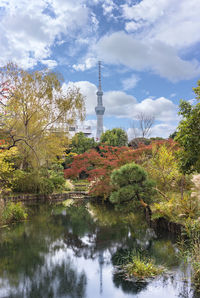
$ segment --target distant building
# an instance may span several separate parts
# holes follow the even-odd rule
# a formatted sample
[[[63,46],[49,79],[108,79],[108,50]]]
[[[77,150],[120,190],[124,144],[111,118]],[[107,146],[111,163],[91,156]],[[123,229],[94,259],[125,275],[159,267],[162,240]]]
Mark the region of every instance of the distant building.
[[[98,90],[96,94],[97,94],[97,107],[96,105],[95,110],[97,118],[97,125],[96,136],[96,140],[100,140],[101,135],[103,132],[103,116],[105,111],[105,107],[103,105],[103,101],[102,99],[103,93],[101,85],[101,64],[100,60],[98,64],[99,66],[99,83]]]
[[[81,125],[73,125],[75,126],[70,126],[68,129],[69,132],[71,136],[73,136],[77,133],[79,132],[83,132],[86,137],[92,137],[92,130],[91,126]]]
[[[92,130],[91,126],[85,125],[81,123],[80,124],[80,125],[75,124],[71,126],[67,125],[68,124],[60,123],[59,122],[55,124],[53,128],[51,128],[51,131],[55,133],[64,132],[71,137],[73,137],[76,133],[83,132],[86,137],[92,137]]]

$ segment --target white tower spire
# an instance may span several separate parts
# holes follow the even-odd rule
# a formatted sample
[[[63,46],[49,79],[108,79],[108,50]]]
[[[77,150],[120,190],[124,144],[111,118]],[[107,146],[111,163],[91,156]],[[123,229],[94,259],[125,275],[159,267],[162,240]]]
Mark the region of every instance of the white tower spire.
[[[103,95],[101,83],[101,61],[98,62],[99,70],[99,83],[98,90],[96,94],[97,94],[97,107],[96,105],[95,110],[97,117],[97,126],[96,139],[99,140],[100,140],[100,137],[103,132],[103,116],[105,111],[105,107],[103,105],[102,97]]]

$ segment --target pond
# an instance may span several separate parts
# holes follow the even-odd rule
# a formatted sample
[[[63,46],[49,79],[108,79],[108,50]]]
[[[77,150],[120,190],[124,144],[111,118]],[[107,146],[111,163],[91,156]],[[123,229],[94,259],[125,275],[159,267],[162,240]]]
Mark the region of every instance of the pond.
[[[89,203],[66,207],[59,205],[37,205],[29,209],[30,216],[28,221],[14,225],[9,228],[0,229],[0,297],[16,298],[21,297],[35,297],[39,298],[52,297],[58,298],[62,297],[109,298],[133,297],[144,298],[194,297],[190,280],[190,268],[183,263],[177,256],[178,252],[176,242],[165,233],[161,236],[148,227],[144,218],[142,210],[125,216],[103,205]],[[116,270],[113,259],[125,250],[142,250],[155,259],[156,263],[167,266],[169,273],[155,279],[140,283],[124,279]]]

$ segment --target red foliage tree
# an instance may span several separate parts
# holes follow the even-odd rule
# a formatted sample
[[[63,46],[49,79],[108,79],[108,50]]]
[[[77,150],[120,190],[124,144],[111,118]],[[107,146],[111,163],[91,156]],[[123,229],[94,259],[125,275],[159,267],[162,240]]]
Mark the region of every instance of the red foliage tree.
[[[94,196],[100,196],[106,198],[109,196],[112,190],[112,186],[110,184],[110,175],[113,170],[120,167],[125,164],[132,162],[141,163],[147,158],[151,157],[152,153],[152,145],[155,144],[159,147],[161,145],[165,143],[169,146],[174,146],[175,142],[173,140],[169,140],[165,141],[161,140],[162,141],[157,141],[149,145],[140,144],[139,148],[133,149],[128,147],[124,147],[100,146],[98,151],[94,149],[89,150],[89,151],[79,155],[75,156],[71,165],[68,169],[64,170],[65,179],[66,178],[78,179],[81,173],[84,172],[88,175],[88,180],[91,182],[90,187],[90,194]]]

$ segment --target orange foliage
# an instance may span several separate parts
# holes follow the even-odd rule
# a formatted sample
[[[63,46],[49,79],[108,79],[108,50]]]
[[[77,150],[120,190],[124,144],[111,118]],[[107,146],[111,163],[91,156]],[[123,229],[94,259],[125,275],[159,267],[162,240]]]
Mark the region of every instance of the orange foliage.
[[[175,148],[176,143],[171,139],[167,140],[156,141],[149,145],[140,144],[140,145],[137,149],[133,149],[129,147],[114,147],[105,145],[99,146],[98,150],[92,149],[82,154],[75,156],[72,163],[68,169],[64,170],[64,174],[66,178],[72,178],[78,179],[80,174],[84,171],[88,176],[88,180],[91,182],[90,193],[95,196],[102,196],[106,199],[112,191],[112,187],[110,184],[110,175],[113,170],[120,167],[125,164],[130,162],[141,163],[146,159],[152,157],[152,145],[155,144],[159,147],[163,144],[167,144],[171,148]]]

